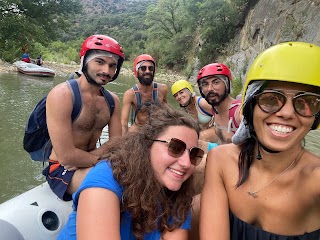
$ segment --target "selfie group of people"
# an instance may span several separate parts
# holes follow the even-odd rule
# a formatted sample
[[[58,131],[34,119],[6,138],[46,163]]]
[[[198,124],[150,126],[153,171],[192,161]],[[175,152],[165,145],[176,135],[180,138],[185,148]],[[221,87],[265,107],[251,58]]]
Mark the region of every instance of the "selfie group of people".
[[[118,77],[125,58],[124,52],[120,44],[112,38],[104,35],[92,35],[84,41],[80,49],[81,65],[77,82],[80,89],[82,104],[81,113],[72,121],[73,96],[66,82],[57,85],[49,93],[47,99],[47,123],[52,146],[49,165],[43,172],[52,190],[60,199],[73,202],[73,210],[58,239],[62,240],[79,239],[157,239],[180,240],[186,239],[251,240],[303,240],[320,239],[320,189],[317,185],[320,179],[320,157],[306,149],[304,139],[308,133],[320,127],[320,47],[306,42],[287,42],[272,46],[259,54],[248,70],[242,92],[242,99],[232,99],[232,76],[230,68],[222,63],[212,63],[202,67],[197,76],[197,86],[192,86],[187,80],[178,80],[171,86],[171,92],[181,108],[177,109],[167,104],[168,85],[153,81],[157,68],[155,59],[147,54],[138,55],[133,64],[133,72],[138,81],[133,87],[124,92],[122,102],[115,93],[111,93],[113,100],[112,107],[106,100],[100,88]],[[96,144],[105,126],[108,126],[109,140],[97,149]],[[196,96],[194,87],[199,87],[200,96]]]

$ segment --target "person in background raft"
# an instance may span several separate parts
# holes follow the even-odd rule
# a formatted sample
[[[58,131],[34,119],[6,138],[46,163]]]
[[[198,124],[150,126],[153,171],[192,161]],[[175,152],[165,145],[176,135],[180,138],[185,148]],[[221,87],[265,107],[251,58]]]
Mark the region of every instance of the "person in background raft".
[[[81,66],[81,76],[76,80],[79,86],[82,102],[82,107],[79,116],[72,122],[73,96],[66,82],[59,84],[52,89],[47,96],[46,107],[47,124],[50,137],[52,144],[52,152],[49,158],[49,166],[43,170],[43,175],[45,175],[50,187],[59,198],[66,201],[71,200],[71,195],[77,190],[89,169],[96,164],[98,160],[104,151],[104,145],[96,148],[97,141],[100,137],[104,127],[108,125],[108,132],[110,138],[121,136],[120,111],[120,101],[118,96],[114,93],[110,92],[115,104],[113,114],[111,114],[111,109],[104,96],[102,90],[103,86],[116,79],[120,71],[124,58],[124,53],[119,43],[112,38],[104,35],[92,35],[85,40],[82,45],[80,50]]]
[[[201,130],[199,143],[205,152],[207,152],[218,144],[215,143],[207,143],[203,141],[201,136],[203,135],[207,136],[207,131],[213,131],[207,129],[211,120],[212,116],[212,106],[208,104],[206,100],[202,96],[197,96],[189,82],[185,80],[179,80],[175,82],[171,87],[171,91],[173,96],[179,104],[181,108],[185,110],[188,113],[196,120],[201,124],[202,130]]]
[[[36,64],[40,66],[44,65],[43,64],[43,60],[41,55],[39,55],[36,60]]]
[[[23,61],[27,63],[31,63],[31,59],[29,55],[28,50],[26,50],[24,54],[22,56],[21,61]]]
[[[58,240],[90,239],[106,239],[117,240],[121,239],[156,240],[164,239],[179,240],[188,240],[188,232],[190,228],[191,214],[190,208],[194,192],[193,185],[193,173],[196,166],[201,160],[204,152],[197,147],[200,128],[199,124],[187,114],[176,110],[165,104],[151,112],[148,123],[140,127],[140,131],[129,133],[124,136],[112,139],[107,143],[106,154],[101,157],[106,160],[101,161],[92,168],[73,197],[73,204],[74,210],[71,214],[67,223],[60,233]]]
[[[121,114],[122,135],[125,135],[128,131],[128,124],[130,112],[130,108],[133,112],[133,116],[131,120],[131,124],[130,131],[139,131],[140,126],[142,126],[148,118],[147,113],[142,113],[140,110],[143,105],[149,106],[155,104],[167,103],[167,94],[168,88],[166,84],[162,84],[154,82],[154,78],[156,67],[156,62],[150,55],[146,54],[142,54],[135,59],[133,68],[135,77],[138,78],[139,82],[125,92],[123,96],[123,102]]]
[[[304,139],[309,131],[319,128],[320,118],[320,47],[308,43],[296,42],[288,42],[273,46],[262,52],[254,61],[248,72],[243,91],[243,119],[238,130],[232,139],[234,144],[220,145],[209,152],[207,160],[204,185],[201,198],[200,235],[202,240],[212,239],[227,240],[291,240],[296,239],[303,240],[320,239],[320,189],[317,183],[320,181],[320,157],[304,148]]]

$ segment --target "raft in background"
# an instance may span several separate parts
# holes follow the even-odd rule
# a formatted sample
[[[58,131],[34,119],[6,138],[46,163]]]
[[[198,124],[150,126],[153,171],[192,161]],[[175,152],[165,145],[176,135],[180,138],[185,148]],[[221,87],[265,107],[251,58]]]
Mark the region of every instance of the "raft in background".
[[[59,199],[52,191],[46,182],[20,195],[0,204],[0,238],[4,240],[56,240],[58,235],[68,219],[69,215],[72,211],[72,201],[65,202]]]
[[[55,76],[55,72],[51,69],[36,65],[37,64],[22,62],[24,61],[17,61],[12,64],[17,67],[17,71],[24,74],[34,76],[49,77],[53,77]]]

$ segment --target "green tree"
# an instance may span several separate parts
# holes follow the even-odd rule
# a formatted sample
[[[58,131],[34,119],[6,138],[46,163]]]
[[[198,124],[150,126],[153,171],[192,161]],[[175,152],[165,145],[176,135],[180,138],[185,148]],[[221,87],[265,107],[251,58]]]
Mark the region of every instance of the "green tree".
[[[202,63],[205,64],[215,60],[221,53],[225,46],[235,35],[237,31],[242,25],[244,21],[244,16],[250,0],[206,0],[198,5],[203,17],[200,22],[201,32],[201,36],[202,42],[201,51],[199,55]]]
[[[81,5],[79,0],[48,0],[44,1],[38,0],[2,0],[0,3],[0,47],[2,50],[0,53],[0,58],[9,61],[11,61],[21,54],[21,47],[26,46],[32,51],[31,47],[37,42],[46,45],[52,41],[59,39],[63,30],[67,29],[69,21],[67,20],[75,14],[81,12]]]
[[[159,0],[157,4],[148,6],[148,9],[146,19],[147,31],[148,35],[147,50],[151,55],[155,57],[158,62],[165,67],[176,70],[182,70],[187,63],[190,49],[191,51],[194,37],[193,29],[194,23],[190,20],[186,5],[191,3],[190,1],[182,0],[170,1],[172,0]]]

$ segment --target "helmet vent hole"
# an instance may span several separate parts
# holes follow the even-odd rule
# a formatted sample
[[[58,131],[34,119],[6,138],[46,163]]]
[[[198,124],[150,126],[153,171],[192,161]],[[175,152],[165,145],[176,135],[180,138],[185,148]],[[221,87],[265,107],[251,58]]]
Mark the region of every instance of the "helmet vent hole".
[[[101,47],[102,43],[100,42],[95,42],[96,45],[100,45]]]

